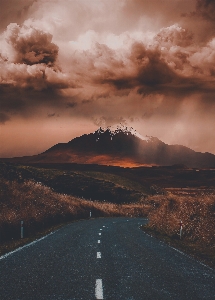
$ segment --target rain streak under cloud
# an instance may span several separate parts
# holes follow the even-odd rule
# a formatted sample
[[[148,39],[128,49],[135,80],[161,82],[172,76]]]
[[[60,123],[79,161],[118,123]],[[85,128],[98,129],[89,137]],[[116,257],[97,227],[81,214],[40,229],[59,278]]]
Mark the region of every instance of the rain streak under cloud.
[[[215,121],[215,2],[211,0],[153,0],[149,1],[139,0],[34,0],[0,0],[1,7],[0,18],[0,138],[1,146],[0,157],[39,153],[58,142],[66,142],[78,135],[93,131],[99,126],[110,125],[121,122],[134,127],[142,134],[155,136],[167,143],[185,145],[197,151],[215,153],[214,129]]]

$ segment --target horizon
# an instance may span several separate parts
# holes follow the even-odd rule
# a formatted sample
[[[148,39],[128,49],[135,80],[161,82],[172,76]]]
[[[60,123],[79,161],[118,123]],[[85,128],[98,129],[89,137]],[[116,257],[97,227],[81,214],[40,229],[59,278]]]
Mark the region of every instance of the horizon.
[[[97,142],[98,135],[94,134],[99,134],[99,141],[102,134],[108,132],[111,138],[110,143],[111,143],[113,137],[119,133],[123,132],[127,138],[128,132],[136,138],[142,141],[147,141],[147,144],[155,139],[160,142],[168,146],[175,146],[186,147],[187,149],[194,150],[190,148],[180,144],[169,144],[165,143],[157,138],[158,137],[148,136],[149,135],[144,136],[140,135],[133,127],[129,127],[125,125],[120,123],[121,124],[116,124],[108,126],[103,126],[97,127],[96,131],[81,134],[68,141],[64,142],[60,142],[52,145],[50,147],[39,153],[31,155],[27,155],[1,158],[3,161],[11,158],[12,159],[38,156],[42,155],[53,148],[58,145],[67,144],[69,145],[71,141],[81,138],[85,137],[90,135],[95,135],[95,140]],[[103,162],[107,161],[103,164],[108,166],[135,167],[140,167],[145,166],[149,167],[156,166],[166,166],[153,163],[138,162],[130,161],[130,158],[125,159],[121,159],[121,157],[118,157],[116,152],[115,162],[109,160],[111,158],[102,154],[101,158]],[[97,164],[100,166],[99,155],[95,153],[95,156],[91,158],[93,164],[96,158],[97,160]],[[195,153],[210,154],[215,155],[208,152],[195,151]],[[178,165],[182,165],[183,163],[177,162],[175,164],[171,164],[168,166]],[[75,161],[74,162],[68,161],[68,163],[77,163],[84,164],[82,163]],[[88,155],[86,151],[86,159]],[[198,166],[193,168],[199,168]],[[85,148],[81,149],[84,150]],[[89,164],[89,162],[86,163]]]
[[[170,145],[183,145],[197,152],[207,152],[215,154],[214,126],[215,98],[215,2],[207,0],[177,0],[169,1],[151,0],[150,2],[142,0],[91,0],[52,0],[1,0],[0,22],[0,158],[28,156],[41,153],[57,143],[66,143],[76,137],[93,132],[99,128],[121,123],[136,130],[141,136],[153,136]]]

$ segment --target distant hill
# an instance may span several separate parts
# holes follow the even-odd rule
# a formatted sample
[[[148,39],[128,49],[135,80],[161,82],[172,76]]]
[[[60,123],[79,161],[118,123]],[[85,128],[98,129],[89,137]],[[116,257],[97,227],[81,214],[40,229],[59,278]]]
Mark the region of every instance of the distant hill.
[[[90,164],[111,165],[127,167],[142,166],[162,166],[183,165],[192,168],[215,168],[215,155],[208,153],[200,153],[181,145],[170,145],[166,144],[155,137],[142,136],[136,132],[133,128],[129,128],[123,125],[118,125],[105,128],[100,128],[93,133],[83,135],[72,140],[67,143],[59,143],[42,153],[38,155],[5,159],[1,160],[22,163],[69,163]]]

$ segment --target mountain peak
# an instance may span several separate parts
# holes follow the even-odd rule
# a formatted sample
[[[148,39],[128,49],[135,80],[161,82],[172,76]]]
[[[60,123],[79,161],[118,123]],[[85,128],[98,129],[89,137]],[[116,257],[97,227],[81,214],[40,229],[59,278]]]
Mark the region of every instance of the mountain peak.
[[[126,135],[132,135],[139,138],[140,139],[148,142],[149,141],[151,140],[151,137],[147,136],[143,136],[136,131],[133,127],[129,127],[121,123],[115,125],[104,127],[100,127],[95,133],[99,135],[103,134],[103,133],[108,131],[112,139],[113,136],[120,133],[124,133]]]
[[[30,157],[14,158],[13,162],[50,163],[68,163],[91,164],[96,164],[118,166],[128,167],[147,166],[160,166],[185,165],[194,168],[215,168],[215,155],[207,153],[199,153],[181,145],[170,145],[166,144],[155,137],[143,136],[138,133],[133,127],[129,127],[120,123],[119,125],[105,127],[101,127],[93,133],[83,135],[74,139],[67,143],[60,143],[55,145],[41,154]]]

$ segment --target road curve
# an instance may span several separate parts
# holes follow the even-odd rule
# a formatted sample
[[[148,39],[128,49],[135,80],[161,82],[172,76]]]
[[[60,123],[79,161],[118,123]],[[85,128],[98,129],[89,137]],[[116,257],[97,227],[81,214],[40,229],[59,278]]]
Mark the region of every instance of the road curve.
[[[140,225],[147,221],[141,218],[102,218],[76,222],[60,229],[37,242],[8,255],[0,257],[0,300],[89,300],[93,299],[120,300],[192,300],[215,299],[215,271],[148,235],[139,229]]]

